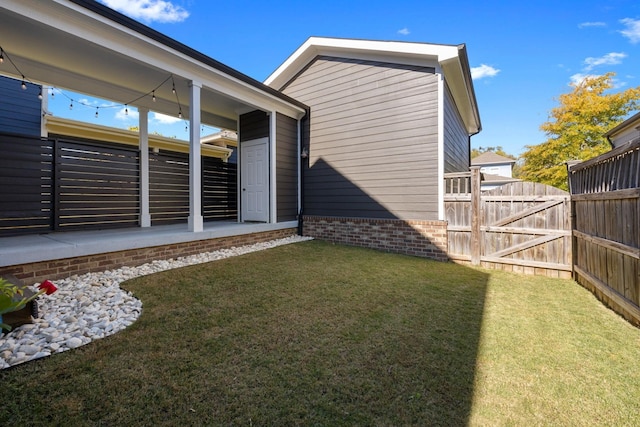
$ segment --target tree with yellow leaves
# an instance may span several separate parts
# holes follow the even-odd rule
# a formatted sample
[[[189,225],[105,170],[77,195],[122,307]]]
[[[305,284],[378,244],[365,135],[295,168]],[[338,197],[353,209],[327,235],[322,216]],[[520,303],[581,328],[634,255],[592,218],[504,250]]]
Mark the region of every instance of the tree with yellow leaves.
[[[551,109],[550,119],[539,127],[549,138],[539,145],[529,146],[522,156],[524,161],[520,176],[523,180],[543,183],[564,189],[568,189],[566,162],[573,160],[587,160],[610,150],[611,146],[604,136],[606,132],[622,122],[629,113],[640,105],[640,87],[631,88],[619,93],[604,93],[613,87],[614,72],[600,76],[587,78],[578,84],[574,84],[572,92],[560,95],[558,107]]]

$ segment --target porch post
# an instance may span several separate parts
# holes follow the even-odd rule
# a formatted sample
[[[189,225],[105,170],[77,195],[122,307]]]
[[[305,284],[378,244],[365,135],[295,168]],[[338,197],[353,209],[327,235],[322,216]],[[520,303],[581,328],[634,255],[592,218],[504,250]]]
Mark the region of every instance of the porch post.
[[[151,225],[149,188],[150,184],[149,175],[149,155],[148,132],[148,115],[149,109],[138,107],[139,117],[139,139],[140,161],[140,191],[139,195],[140,199],[140,227],[150,227]]]
[[[271,111],[269,114],[269,162],[270,165],[269,170],[270,181],[269,185],[270,203],[270,223],[277,223],[277,196],[276,189],[277,191],[276,175],[276,163],[277,127],[277,115],[276,111]]]
[[[189,84],[190,92],[190,104],[189,109],[190,125],[189,158],[189,190],[190,212],[188,222],[188,231],[195,232],[203,231],[201,180],[201,147],[200,143],[201,109],[200,95],[202,84],[192,80]]]

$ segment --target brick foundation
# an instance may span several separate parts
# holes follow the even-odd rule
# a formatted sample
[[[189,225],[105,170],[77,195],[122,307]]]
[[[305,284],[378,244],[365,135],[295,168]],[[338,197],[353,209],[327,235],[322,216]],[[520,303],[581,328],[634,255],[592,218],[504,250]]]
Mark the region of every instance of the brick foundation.
[[[447,221],[429,221],[386,219],[369,219],[334,217],[303,216],[303,235],[342,244],[369,248],[444,261],[448,260],[447,251]]]
[[[48,279],[54,280],[69,277],[73,275],[114,269],[124,266],[138,266],[151,261],[181,257],[233,247],[241,246],[283,238],[297,234],[297,230],[292,228],[242,235],[167,245],[99,254],[56,260],[39,262],[5,267],[0,267],[0,276],[10,274],[22,280],[26,284],[32,284]]]

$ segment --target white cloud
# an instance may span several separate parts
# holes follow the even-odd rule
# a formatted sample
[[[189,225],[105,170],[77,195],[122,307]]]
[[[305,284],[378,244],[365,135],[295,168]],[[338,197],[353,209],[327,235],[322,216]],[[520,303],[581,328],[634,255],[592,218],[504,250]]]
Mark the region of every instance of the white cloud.
[[[398,34],[404,35],[408,35],[410,34],[410,30],[409,29],[405,27],[397,31]]]
[[[581,28],[596,27],[606,27],[607,25],[606,23],[602,22],[583,22],[578,25],[578,28],[583,29]]]
[[[123,107],[116,112],[114,116],[117,119],[123,121],[133,121],[133,120],[137,121],[139,117],[139,114],[137,110],[129,107]]]
[[[570,85],[574,86],[578,86],[582,84],[585,80],[598,77],[597,75],[581,73],[577,73],[571,76],[570,77]]]
[[[182,119],[175,117],[166,115],[159,113],[153,113],[153,120],[162,124],[173,124],[181,121]]]
[[[594,68],[601,65],[616,65],[621,63],[623,59],[627,57],[627,54],[620,52],[612,52],[600,57],[589,57],[584,60],[585,65],[584,70],[586,71],[590,71]]]
[[[471,73],[472,79],[475,80],[481,79],[487,77],[493,77],[497,75],[500,71],[500,70],[493,67],[482,63],[479,67],[471,67]]]
[[[155,21],[163,23],[172,23],[184,21],[189,16],[189,12],[181,6],[174,5],[171,1],[161,0],[101,0],[101,2],[111,8],[121,12],[135,19],[139,19],[146,22],[150,22]]]
[[[634,44],[640,42],[640,20],[635,20],[630,18],[626,18],[619,21],[627,28],[619,32],[624,36],[628,38],[630,42]]]

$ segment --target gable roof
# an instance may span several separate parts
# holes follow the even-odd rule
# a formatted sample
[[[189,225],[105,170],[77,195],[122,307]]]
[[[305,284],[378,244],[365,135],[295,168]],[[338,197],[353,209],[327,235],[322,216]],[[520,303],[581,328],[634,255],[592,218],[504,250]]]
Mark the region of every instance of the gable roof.
[[[482,129],[465,45],[448,45],[391,41],[382,41],[315,37],[311,37],[301,46],[265,80],[266,84],[276,89],[281,90],[300,72],[318,56],[329,56],[352,59],[373,60],[384,62],[436,67],[436,72],[443,74],[469,134],[476,134]]]
[[[499,164],[512,163],[516,163],[516,160],[502,156],[490,151],[487,151],[476,157],[471,160],[471,165],[480,165]]]

